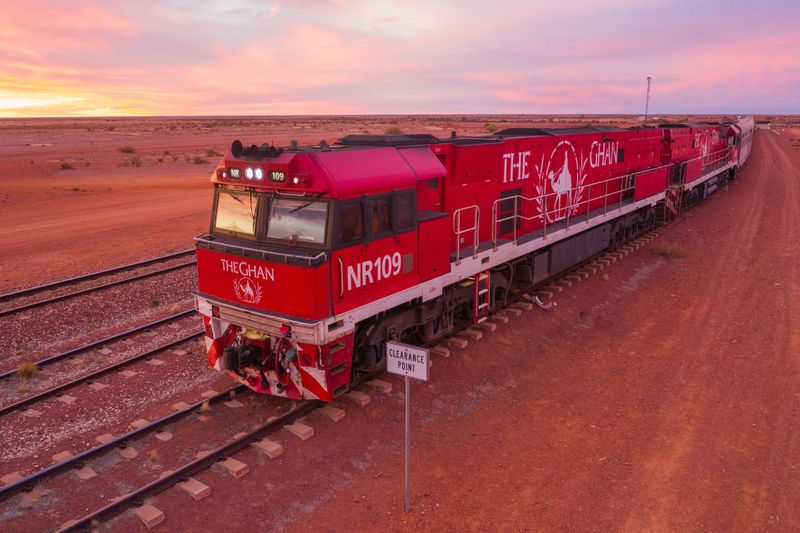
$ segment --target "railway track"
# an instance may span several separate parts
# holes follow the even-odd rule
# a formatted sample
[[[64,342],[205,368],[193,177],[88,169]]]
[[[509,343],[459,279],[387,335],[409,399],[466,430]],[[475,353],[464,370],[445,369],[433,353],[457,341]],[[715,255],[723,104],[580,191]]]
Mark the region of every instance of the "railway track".
[[[191,309],[169,315],[165,317],[96,341],[70,349],[60,353],[32,362],[40,370],[58,362],[95,348],[100,348],[110,343],[173,321],[188,316],[195,314],[195,310]],[[10,369],[5,371],[0,371],[0,380],[10,378],[18,374],[18,370],[14,369]]]
[[[49,466],[8,485],[0,487],[0,503],[19,493],[31,489],[36,484],[75,468],[82,468],[85,462],[99,456],[116,448],[124,448],[129,441],[135,440],[154,432],[160,431],[162,427],[176,422],[190,415],[200,409],[206,403],[213,405],[244,392],[250,390],[243,385],[238,385],[207,399],[202,400],[147,424],[147,425],[137,428],[80,453],[72,457]]]
[[[58,532],[83,531],[97,526],[98,522],[108,521],[131,507],[141,505],[146,498],[154,496],[225,459],[325,405],[321,400],[309,400],[295,404],[285,413],[233,438],[233,440],[208,451],[202,455],[161,477],[116,499],[104,507],[95,510],[78,519],[72,520],[60,528]],[[152,423],[142,433],[154,431],[156,427],[162,426],[171,421],[170,417],[183,417],[202,406],[202,401],[187,408],[181,413],[175,413]],[[8,496],[0,488],[0,502],[36,482],[32,479],[25,478],[15,483],[13,490],[10,485]],[[49,468],[61,472],[72,468],[86,460],[86,456],[81,460],[71,459],[69,464],[53,466]],[[230,392],[247,388],[242,385],[213,397],[215,404],[230,396]],[[376,377],[383,371],[365,374],[358,379],[354,387]],[[118,438],[123,441],[133,439],[129,433]],[[83,453],[95,455],[102,453],[93,449]],[[54,475],[42,473],[43,476]]]
[[[108,504],[62,526],[59,532],[82,531],[96,526],[98,522],[107,521],[134,506],[140,505],[146,498],[156,495],[177,484],[185,481],[193,475],[210,467],[221,460],[225,459],[248,446],[321,407],[323,402],[316,400],[302,402],[284,414],[253,429],[216,448],[157,479],[123,496]]]
[[[4,406],[0,408],[0,417],[5,416],[26,407],[62,393],[67,390],[80,384],[89,382],[140,360],[144,360],[173,347],[200,337],[203,333],[199,331],[161,345],[145,352],[105,366],[99,369],[71,380],[52,387]],[[63,358],[63,354],[58,355]]]
[[[91,283],[104,278],[108,278],[139,269],[151,267],[157,264],[194,256],[194,250],[182,251],[119,266],[20,290],[0,295],[0,318],[20,312],[126,283],[151,277],[195,265],[194,259],[176,264],[168,264],[162,267],[132,275],[95,284]]]

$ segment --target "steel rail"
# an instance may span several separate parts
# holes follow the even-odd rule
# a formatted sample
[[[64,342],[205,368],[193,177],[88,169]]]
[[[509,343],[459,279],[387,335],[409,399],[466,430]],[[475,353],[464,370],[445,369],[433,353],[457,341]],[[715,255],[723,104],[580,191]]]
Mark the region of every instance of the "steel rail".
[[[190,250],[184,250],[132,263],[121,265],[108,269],[97,271],[36,286],[18,290],[10,293],[0,294],[0,303],[10,299],[29,295],[43,290],[54,289],[66,285],[88,280],[105,275],[109,275],[134,268],[189,255],[194,254],[194,249]]]
[[[55,302],[119,285],[130,282],[147,278],[190,266],[194,264],[193,262],[176,265],[122,279],[83,289],[73,292],[38,301],[25,304],[15,307],[0,311],[0,318],[8,315]]]
[[[77,385],[109,373],[129,364],[154,355],[177,345],[184,343],[202,335],[201,331],[183,337],[179,339],[146,352],[107,366],[91,373],[62,384],[51,388],[8,405],[0,407],[0,418],[21,408],[48,398]]]
[[[167,322],[193,314],[196,312],[193,308],[185,311],[179,312],[111,336],[50,356],[35,362],[33,364],[40,368],[76,354],[100,346],[107,344],[142,331],[158,326]],[[0,380],[7,378],[18,373],[17,369],[0,372]]]
[[[70,458],[47,467],[6,486],[0,487],[0,502],[4,501],[16,494],[27,490],[43,480],[57,475],[73,468],[81,468],[85,462],[116,447],[123,447],[129,441],[141,438],[149,433],[158,431],[165,426],[190,415],[207,402],[212,405],[238,394],[251,390],[244,385],[237,385],[210,398],[201,400],[183,409],[171,413],[146,425],[123,434],[111,440],[84,451]]]
[[[168,475],[158,479],[79,519],[68,526],[59,530],[59,532],[78,531],[90,527],[93,521],[106,521],[120,514],[129,508],[140,503],[146,498],[153,496],[163,491],[222,460],[270,434],[296,419],[306,415],[325,403],[318,400],[309,400],[299,405],[294,409],[240,437],[211,451],[206,455],[191,462],[177,469]]]

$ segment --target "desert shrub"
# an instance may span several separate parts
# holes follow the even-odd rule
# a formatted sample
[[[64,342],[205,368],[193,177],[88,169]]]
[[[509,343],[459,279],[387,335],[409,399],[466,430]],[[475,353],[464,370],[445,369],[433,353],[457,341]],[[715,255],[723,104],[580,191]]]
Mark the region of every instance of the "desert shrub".
[[[191,158],[191,162],[194,164],[207,164],[210,162],[199,155],[195,155],[195,156]]]
[[[484,126],[487,132],[492,133],[494,133],[498,128],[496,124],[492,123],[486,123]]]
[[[142,161],[140,157],[136,156],[133,157],[129,159],[131,166],[138,167],[142,166]]]
[[[130,146],[122,146],[124,147],[120,147],[119,150],[122,153],[133,153],[136,151],[134,147]]]
[[[17,372],[20,378],[29,378],[33,376],[37,373],[38,369],[37,365],[35,363],[28,361],[24,361],[18,365]]]
[[[668,260],[686,257],[687,251],[678,244],[669,242],[662,242],[664,243],[659,243],[653,246],[652,251],[655,254]]]
[[[206,156],[209,157],[218,157],[222,155],[214,149],[206,149],[205,152]]]
[[[156,299],[151,299],[148,303],[148,304],[151,308],[155,308],[160,306],[160,301]]]
[[[396,126],[388,127],[385,131],[386,134],[393,135],[398,135],[403,133],[402,129]]]
[[[74,168],[70,163],[63,161],[60,164],[60,168],[63,170],[70,170]]]
[[[164,162],[164,158],[162,157],[158,157],[157,160],[158,163],[162,163]]]

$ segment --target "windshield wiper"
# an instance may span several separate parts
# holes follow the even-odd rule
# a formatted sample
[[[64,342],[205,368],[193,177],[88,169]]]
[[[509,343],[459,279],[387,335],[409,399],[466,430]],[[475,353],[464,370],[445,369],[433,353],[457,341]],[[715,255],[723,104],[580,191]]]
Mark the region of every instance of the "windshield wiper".
[[[314,203],[315,203],[316,200],[320,198],[320,196],[324,193],[318,193],[314,196],[313,196],[311,200],[289,211],[289,213],[293,213],[300,210],[305,208]]]
[[[220,188],[232,198],[239,203],[244,206],[244,204],[241,199],[234,195],[233,193],[228,190],[226,186],[220,184]]]

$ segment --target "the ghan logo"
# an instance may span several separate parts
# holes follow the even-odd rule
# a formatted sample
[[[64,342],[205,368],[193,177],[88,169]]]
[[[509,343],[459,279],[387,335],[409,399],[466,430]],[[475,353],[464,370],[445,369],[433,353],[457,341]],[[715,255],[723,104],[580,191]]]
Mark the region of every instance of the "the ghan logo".
[[[503,179],[503,183],[511,181],[522,181],[530,178],[530,167],[529,160],[531,151],[519,151],[521,152],[503,154],[503,164],[504,168]]]
[[[540,164],[536,165],[538,179],[535,187],[537,196],[536,204],[541,217],[549,223],[562,219],[569,215],[576,213],[581,204],[587,176],[586,167],[589,162],[582,154],[579,156],[570,141],[565,140],[558,143],[546,161],[543,154]]]
[[[224,259],[220,259],[220,264],[223,271],[226,272],[260,280],[269,281],[275,281],[274,270],[273,268],[251,264],[245,261],[239,261]]]
[[[589,163],[592,168],[595,168],[612,164],[617,163],[617,159],[619,146],[619,142],[609,141],[601,142],[597,141],[593,141],[590,148],[589,155]]]
[[[247,277],[242,277],[233,281],[234,292],[237,298],[245,303],[254,304],[260,303],[263,293],[262,286],[258,283]]]
[[[347,290],[349,291],[379,281],[384,280],[397,275],[401,272],[402,264],[402,258],[400,252],[395,252],[394,254],[382,256],[372,260],[366,260],[353,265],[348,265],[346,270],[347,274]]]

